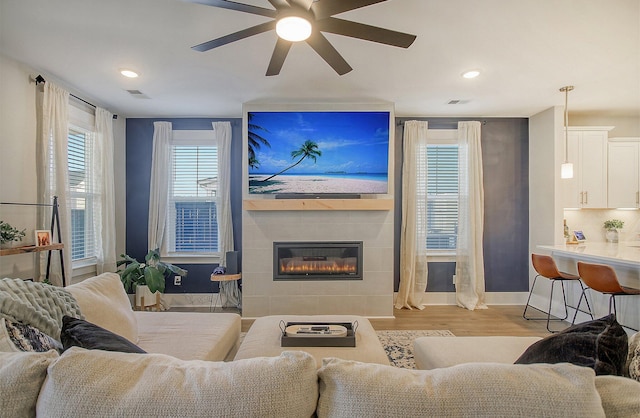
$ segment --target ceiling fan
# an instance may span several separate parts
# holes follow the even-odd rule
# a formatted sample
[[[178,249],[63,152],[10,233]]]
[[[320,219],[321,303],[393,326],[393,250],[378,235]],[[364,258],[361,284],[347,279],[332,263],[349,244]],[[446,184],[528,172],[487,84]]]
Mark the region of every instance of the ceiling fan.
[[[321,32],[327,32],[408,49],[417,36],[333,17],[334,15],[374,4],[383,2],[388,0],[267,0],[276,10],[225,0],[184,0],[190,2],[274,18],[273,20],[191,47],[195,50],[203,52],[255,35],[275,29],[278,37],[266,74],[268,76],[279,75],[292,43],[304,40],[340,75],[344,75],[353,69]],[[286,28],[293,26],[297,23],[302,26],[304,33],[296,37],[285,33]]]

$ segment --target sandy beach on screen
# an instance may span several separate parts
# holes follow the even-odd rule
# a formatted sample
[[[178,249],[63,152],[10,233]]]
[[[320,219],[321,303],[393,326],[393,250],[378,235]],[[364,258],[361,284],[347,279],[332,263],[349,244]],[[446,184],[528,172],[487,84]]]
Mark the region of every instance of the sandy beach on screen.
[[[319,193],[364,193],[383,194],[387,193],[387,184],[385,181],[350,179],[315,176],[313,177],[307,176],[276,176],[264,185],[256,185],[256,182],[269,176],[252,175],[250,178],[250,193],[306,193],[310,194]]]

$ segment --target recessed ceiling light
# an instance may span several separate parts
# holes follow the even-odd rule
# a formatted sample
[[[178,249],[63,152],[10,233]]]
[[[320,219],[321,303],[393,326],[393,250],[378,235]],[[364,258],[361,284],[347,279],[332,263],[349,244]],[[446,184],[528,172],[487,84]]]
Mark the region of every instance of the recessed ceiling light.
[[[477,77],[480,73],[480,71],[476,70],[471,70],[463,73],[462,75],[464,78],[471,79]]]
[[[132,70],[126,69],[121,69],[120,72],[123,76],[130,78],[136,78],[140,75],[138,73]]]

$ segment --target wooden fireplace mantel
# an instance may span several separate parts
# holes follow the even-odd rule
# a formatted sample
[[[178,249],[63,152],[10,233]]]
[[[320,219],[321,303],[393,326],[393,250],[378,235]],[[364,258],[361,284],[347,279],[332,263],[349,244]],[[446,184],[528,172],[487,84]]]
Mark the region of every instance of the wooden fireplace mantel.
[[[394,205],[393,199],[257,199],[253,200],[243,200],[243,210],[248,211],[285,211],[308,210],[318,211],[321,210],[342,210],[365,211],[385,211],[392,210]]]

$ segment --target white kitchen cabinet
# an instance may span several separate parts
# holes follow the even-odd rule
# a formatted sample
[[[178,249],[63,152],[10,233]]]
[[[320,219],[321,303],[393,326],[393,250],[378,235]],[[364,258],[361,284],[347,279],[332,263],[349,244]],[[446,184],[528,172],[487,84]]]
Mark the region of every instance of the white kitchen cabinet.
[[[607,196],[608,132],[614,127],[609,126],[605,127],[568,127],[568,161],[574,164],[574,179],[562,179],[563,203],[565,208],[608,208]]]
[[[608,146],[608,208],[640,208],[640,137],[635,141],[624,141],[612,140]]]

